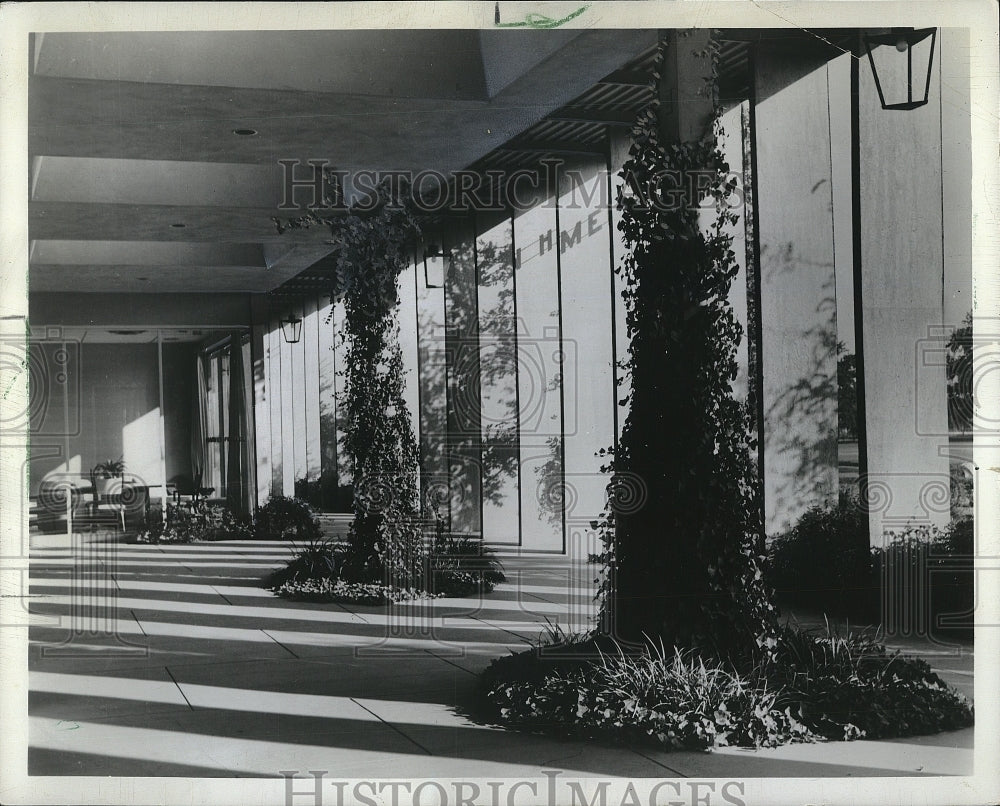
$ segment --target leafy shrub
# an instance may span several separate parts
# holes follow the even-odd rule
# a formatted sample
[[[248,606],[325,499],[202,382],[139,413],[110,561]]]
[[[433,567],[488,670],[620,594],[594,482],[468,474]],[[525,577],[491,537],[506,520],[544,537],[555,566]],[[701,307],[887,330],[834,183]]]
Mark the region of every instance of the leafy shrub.
[[[223,505],[198,501],[189,506],[171,506],[167,508],[166,522],[164,522],[159,511],[152,512],[136,538],[137,542],[154,544],[161,543],[186,543],[198,541],[239,540],[251,539],[253,532],[250,524],[233,513]]]
[[[872,551],[872,572],[876,580],[882,581],[886,589],[883,597],[894,610],[926,621],[926,626],[932,630],[971,631],[975,602],[973,562],[975,553],[973,518],[964,518],[953,522],[943,531],[933,527],[912,527],[900,533],[888,533],[886,543]],[[927,609],[921,612],[920,603]]]
[[[774,659],[742,674],[716,660],[649,645],[640,653],[626,655],[620,648],[605,652],[612,639],[596,636],[559,647],[562,651],[548,658],[537,647],[496,661],[481,676],[490,717],[503,724],[532,731],[653,743],[670,748],[706,748],[729,745],[759,747],[819,739],[883,738],[931,733],[972,725],[972,710],[964,698],[941,681],[923,661],[891,654],[869,634],[842,636],[785,630],[780,631]]]
[[[813,507],[806,511],[791,530],[773,540],[770,547],[768,572],[770,581],[781,599],[789,603],[834,613],[858,616],[869,614],[878,606],[878,580],[873,575],[869,536],[868,515],[853,497],[842,493],[835,508]]]
[[[829,739],[869,738],[876,739],[925,734],[965,727],[973,723],[972,710],[965,698],[944,683],[923,660],[905,657],[897,652],[889,653],[871,632],[842,636],[829,632],[824,636],[812,631],[797,631],[786,628],[781,636],[777,662],[771,678],[782,688],[780,700],[795,711],[812,732]]]
[[[309,479],[303,478],[295,479],[294,486],[295,497],[306,502],[315,509],[327,512],[347,513],[352,511],[353,497],[353,485],[339,485],[336,474],[328,473],[318,479]]]
[[[947,344],[946,361],[948,404],[948,428],[969,431],[973,426],[974,394],[973,373],[975,344],[972,311],[970,310],[963,319],[962,326],[953,331]]]
[[[883,603],[896,612],[915,614],[932,630],[971,631],[974,602],[974,533],[972,517],[956,519],[945,529],[917,525],[898,532],[887,532],[883,545],[868,548],[868,516],[852,496],[842,495],[836,508],[815,507],[807,511],[789,532],[771,541],[767,574],[779,597],[786,604],[876,623],[883,619]]]
[[[320,535],[319,523],[311,507],[304,501],[297,498],[282,496],[272,496],[264,505],[257,508],[255,519],[255,534],[260,539],[311,541],[317,539]]]
[[[974,482],[974,475],[968,465],[960,461],[951,461],[950,466],[950,492],[951,504],[953,513],[964,510],[970,512],[973,506]]]

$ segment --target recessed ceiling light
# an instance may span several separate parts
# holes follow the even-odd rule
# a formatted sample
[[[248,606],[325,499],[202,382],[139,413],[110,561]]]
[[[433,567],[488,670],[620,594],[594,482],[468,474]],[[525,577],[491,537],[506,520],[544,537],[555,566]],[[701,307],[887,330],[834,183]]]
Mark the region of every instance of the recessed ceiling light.
[[[257,130],[252,129],[248,128],[238,128],[233,130],[233,134],[240,136],[253,136],[257,134]]]
[[[183,223],[173,223],[169,225],[172,228],[185,228],[187,224]]]

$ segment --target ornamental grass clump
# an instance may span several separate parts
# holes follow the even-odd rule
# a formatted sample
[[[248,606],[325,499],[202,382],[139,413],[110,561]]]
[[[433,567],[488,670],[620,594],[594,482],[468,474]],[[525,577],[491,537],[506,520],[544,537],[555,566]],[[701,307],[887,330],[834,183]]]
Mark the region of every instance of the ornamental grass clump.
[[[465,536],[447,535],[439,531],[436,536],[429,555],[429,565],[425,580],[429,589],[442,595],[453,596],[465,596],[480,592],[487,593],[506,580],[501,563],[495,552],[479,540]]]
[[[273,589],[280,589],[288,583],[300,583],[330,579],[336,576],[344,550],[327,538],[317,537],[300,546],[293,543],[292,548],[293,557],[285,566],[272,572],[266,579],[267,586]]]
[[[650,743],[672,749],[702,749],[730,745],[761,747],[810,738],[807,730],[788,709],[778,706],[779,692],[770,689],[767,684],[679,649],[668,652],[661,646],[650,645],[639,654],[626,654],[619,646],[617,654],[597,653],[599,658],[533,681],[513,680],[496,683],[487,694],[501,723],[527,730],[630,742]]]

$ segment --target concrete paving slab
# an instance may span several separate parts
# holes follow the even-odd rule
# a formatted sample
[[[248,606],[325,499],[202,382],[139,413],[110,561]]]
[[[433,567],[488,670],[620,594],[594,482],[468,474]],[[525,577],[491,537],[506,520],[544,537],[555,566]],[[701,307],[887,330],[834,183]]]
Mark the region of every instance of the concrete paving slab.
[[[422,658],[410,658],[404,665],[390,660],[372,660],[360,661],[351,655],[329,663],[292,659],[257,662],[251,666],[236,663],[211,665],[197,664],[168,667],[181,687],[190,685],[226,687],[252,695],[255,690],[269,694],[305,695],[321,697],[366,697],[417,703],[430,702],[451,706],[467,695],[467,688],[474,679],[467,673],[438,659],[426,655]]]
[[[220,775],[262,775],[278,777],[283,769],[335,769],[339,775],[383,777],[386,770],[396,770],[399,761],[415,755],[425,759],[427,754],[393,729],[380,722],[343,721],[336,728],[319,724],[322,720],[283,718],[278,716],[199,710],[175,715],[142,717],[132,720],[59,722],[35,717],[28,726],[33,745],[68,753],[87,753],[99,746],[108,756],[138,760],[146,771],[154,770],[157,764],[190,766],[213,770]]]
[[[438,758],[464,759],[471,769],[477,769],[481,763],[498,762],[521,765],[525,774],[539,776],[544,769],[588,776],[653,777],[665,777],[671,773],[656,760],[644,756],[627,747],[511,732],[501,728],[480,728],[474,731],[456,728],[443,730],[412,724],[392,723],[399,729],[430,750],[435,758],[427,764],[437,766]]]
[[[854,770],[844,775],[883,774],[887,770],[895,771],[897,775],[969,775],[973,773],[972,753],[966,748],[923,744],[904,739],[889,741],[873,741],[833,742],[820,745],[795,744],[755,751],[754,756],[758,762],[799,763],[813,763],[820,759],[825,763]],[[726,759],[742,755],[748,752],[732,748],[721,748],[713,754]]]
[[[770,756],[764,750],[747,750],[728,748],[702,752],[676,751],[662,754],[654,750],[642,750],[652,759],[661,760],[672,769],[677,777],[698,778],[764,778],[889,777],[908,777],[935,774],[918,771],[902,771],[895,766],[857,765],[841,759],[837,752],[830,752],[825,744],[821,750],[814,745],[809,745],[813,749],[796,758]]]
[[[455,666],[460,668],[468,674],[475,676],[488,667],[494,658],[509,655],[509,651],[500,652],[495,654],[479,653],[446,654],[442,653],[438,654],[433,648],[427,651],[429,651],[437,655],[442,659]]]
[[[28,774],[32,776],[64,776],[151,777],[208,778],[273,777],[267,773],[249,773],[215,768],[209,764],[196,765],[193,759],[191,764],[170,763],[160,760],[122,757],[98,752],[93,753],[38,747],[28,747]]]
[[[58,673],[73,672],[84,674],[99,674],[138,670],[170,663],[218,662],[217,647],[200,644],[190,641],[178,641],[176,646],[152,645],[150,640],[139,632],[114,636],[84,636],[65,630],[45,630],[33,628],[29,634],[28,669]],[[267,657],[265,650],[258,648],[257,654]],[[243,652],[244,661],[251,653]]]
[[[189,708],[188,703],[166,669],[160,666],[136,670],[125,676],[118,672],[114,674],[84,674],[72,671],[30,671],[28,678],[30,692],[29,711],[31,715],[78,719],[96,718],[114,714],[144,713]]]
[[[496,657],[520,650],[550,622],[570,623],[586,610],[586,586],[567,583],[586,577],[593,569],[558,558],[513,557],[511,582],[478,599],[424,600],[389,608],[289,602],[258,588],[263,566],[277,567],[287,554],[287,545],[217,544],[160,547],[130,546],[115,557],[118,636],[73,633],[74,616],[99,614],[109,591],[105,566],[87,565],[92,595],[83,605],[64,590],[77,560],[68,553],[31,566],[41,593],[54,593],[36,608],[50,623],[31,627],[29,661],[36,683],[32,697],[31,769],[54,774],[90,774],[148,775],[275,776],[280,769],[331,769],[340,777],[424,777],[428,775],[538,776],[542,769],[559,769],[585,776],[817,776],[958,774],[971,765],[971,732],[890,742],[791,746],[770,751],[721,750],[714,753],[671,753],[520,734],[472,722],[467,715],[480,671]],[[939,650],[930,659],[945,679],[971,687],[972,655]],[[75,655],[57,658],[44,653],[68,638]]]

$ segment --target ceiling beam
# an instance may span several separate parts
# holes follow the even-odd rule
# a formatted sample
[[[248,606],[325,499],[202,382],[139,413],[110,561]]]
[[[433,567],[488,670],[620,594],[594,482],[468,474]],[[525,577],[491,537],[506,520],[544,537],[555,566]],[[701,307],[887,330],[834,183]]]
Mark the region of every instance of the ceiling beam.
[[[649,73],[639,70],[623,70],[614,71],[603,78],[597,83],[602,84],[606,84],[630,86],[647,86],[652,82],[652,77]]]
[[[566,107],[548,116],[547,120],[600,124],[606,126],[617,128],[631,128],[636,121],[637,113],[626,111],[612,111],[572,107]]]
[[[571,140],[522,140],[504,144],[498,150],[513,152],[560,154],[577,155],[604,155],[606,151],[606,146],[604,142],[593,144],[586,144]]]

